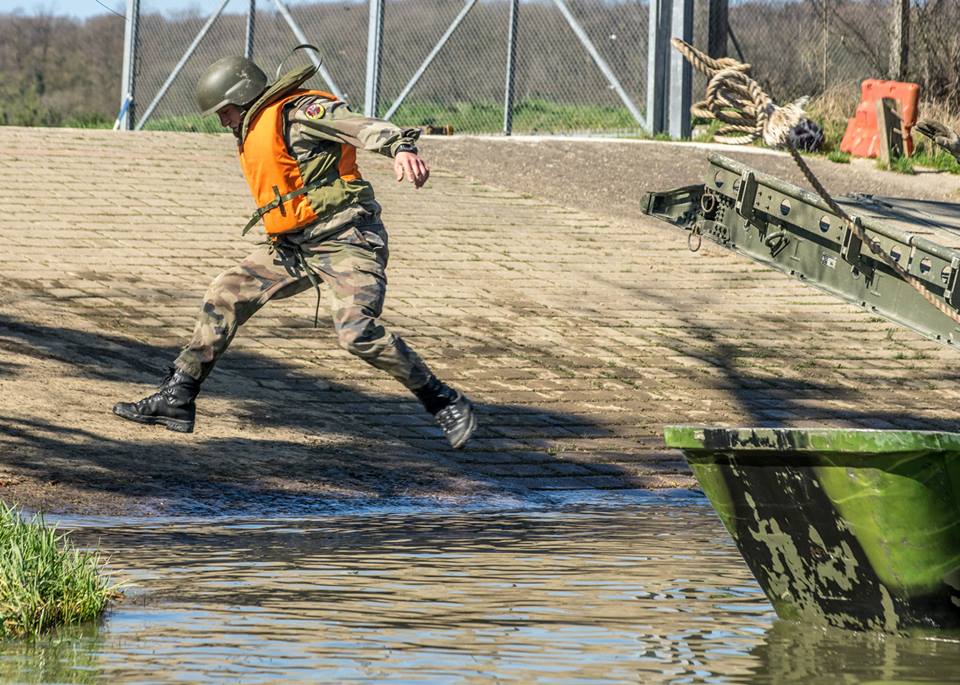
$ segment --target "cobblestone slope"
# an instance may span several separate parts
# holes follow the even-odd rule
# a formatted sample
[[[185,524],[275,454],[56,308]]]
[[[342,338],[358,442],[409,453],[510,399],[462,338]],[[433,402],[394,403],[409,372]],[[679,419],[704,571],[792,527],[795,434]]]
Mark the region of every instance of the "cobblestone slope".
[[[652,220],[580,210],[525,190],[505,190],[438,168],[421,191],[393,182],[389,160],[361,154],[360,166],[378,189],[391,239],[390,289],[384,318],[444,377],[478,401],[482,427],[466,450],[453,453],[414,399],[391,380],[339,350],[328,320],[312,329],[313,293],[273,303],[246,325],[200,396],[197,432],[189,436],[123,422],[109,412],[114,401],[136,399],[156,383],[188,334],[205,285],[221,270],[237,261],[260,236],[238,237],[252,206],[228,136],[0,128],[0,182],[2,193],[0,272],[5,285],[0,303],[0,498],[34,507],[83,513],[301,511],[345,497],[425,497],[446,499],[545,489],[689,487],[694,484],[679,454],[662,448],[661,427],[667,423],[835,425],[953,429],[960,415],[955,353],[714,247],[691,257],[682,233]],[[667,157],[686,154],[694,165],[703,153],[665,151]],[[552,175],[544,168],[540,183],[549,187]]]

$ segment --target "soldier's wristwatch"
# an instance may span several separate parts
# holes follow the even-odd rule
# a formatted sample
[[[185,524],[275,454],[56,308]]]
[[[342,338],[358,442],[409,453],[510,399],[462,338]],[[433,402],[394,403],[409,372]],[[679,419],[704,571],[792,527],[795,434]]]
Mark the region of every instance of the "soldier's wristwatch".
[[[410,143],[402,143],[398,145],[395,151],[395,155],[401,152],[406,152],[414,154],[418,154],[418,148],[414,145]]]

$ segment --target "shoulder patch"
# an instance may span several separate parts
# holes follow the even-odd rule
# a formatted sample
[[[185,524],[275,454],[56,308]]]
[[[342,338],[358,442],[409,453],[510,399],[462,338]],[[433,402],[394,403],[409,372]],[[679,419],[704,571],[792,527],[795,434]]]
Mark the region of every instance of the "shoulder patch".
[[[304,110],[305,117],[312,120],[321,119],[325,114],[325,108],[321,104],[314,102],[307,106]]]

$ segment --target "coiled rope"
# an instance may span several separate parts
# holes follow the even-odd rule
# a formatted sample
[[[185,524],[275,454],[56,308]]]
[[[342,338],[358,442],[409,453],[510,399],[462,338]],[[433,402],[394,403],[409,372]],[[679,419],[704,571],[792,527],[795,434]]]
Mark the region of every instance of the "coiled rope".
[[[723,124],[714,137],[719,142],[730,144],[749,144],[760,138],[771,148],[786,148],[806,179],[828,206],[863,244],[867,245],[874,256],[915,289],[925,300],[953,321],[960,325],[960,313],[934,292],[922,281],[911,274],[883,249],[879,241],[866,233],[859,221],[855,221],[834,199],[805,162],[789,138],[789,133],[803,118],[803,106],[808,98],[801,99],[782,107],[776,105],[757,82],[748,75],[750,65],[728,58],[712,59],[681,39],[673,38],[671,43],[694,67],[709,78],[705,99],[691,106],[691,114],[699,118],[717,120]]]

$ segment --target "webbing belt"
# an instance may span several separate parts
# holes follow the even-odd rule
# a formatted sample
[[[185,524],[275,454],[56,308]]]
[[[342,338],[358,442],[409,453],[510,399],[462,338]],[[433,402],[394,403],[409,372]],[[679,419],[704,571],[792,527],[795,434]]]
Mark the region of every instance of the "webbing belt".
[[[302,246],[284,240],[282,235],[273,240],[269,239],[262,244],[267,244],[271,253],[276,252],[284,259],[292,259],[302,269],[315,291],[317,296],[315,309],[314,328],[318,327],[320,301],[321,301],[320,277],[312,267],[307,263]]]
[[[315,183],[281,195],[278,186],[273,186],[275,199],[257,209],[243,229],[241,235],[244,235],[269,212],[278,208],[285,215],[283,204],[314,189],[321,187],[324,183]],[[314,327],[318,327],[318,321],[321,292],[317,275],[307,263],[300,247],[278,243],[275,236],[267,236],[273,239],[273,248],[280,250],[284,247],[294,250],[294,257],[309,279],[317,294],[317,301],[315,310]]]
[[[264,215],[275,209],[280,208],[281,214],[285,214],[284,203],[303,195],[314,189],[318,188],[326,184],[324,183],[314,183],[316,184],[306,185],[298,189],[282,195],[280,194],[278,186],[273,186],[273,190],[275,194],[275,199],[268,203],[258,208],[254,213],[243,229],[241,235],[245,235],[252,227],[261,220]]]
[[[314,328],[318,328],[318,322],[321,294],[319,280],[313,269],[308,265],[304,256],[302,248],[298,246],[296,250],[296,255],[302,269],[304,270],[316,293],[316,301],[314,323]]]

